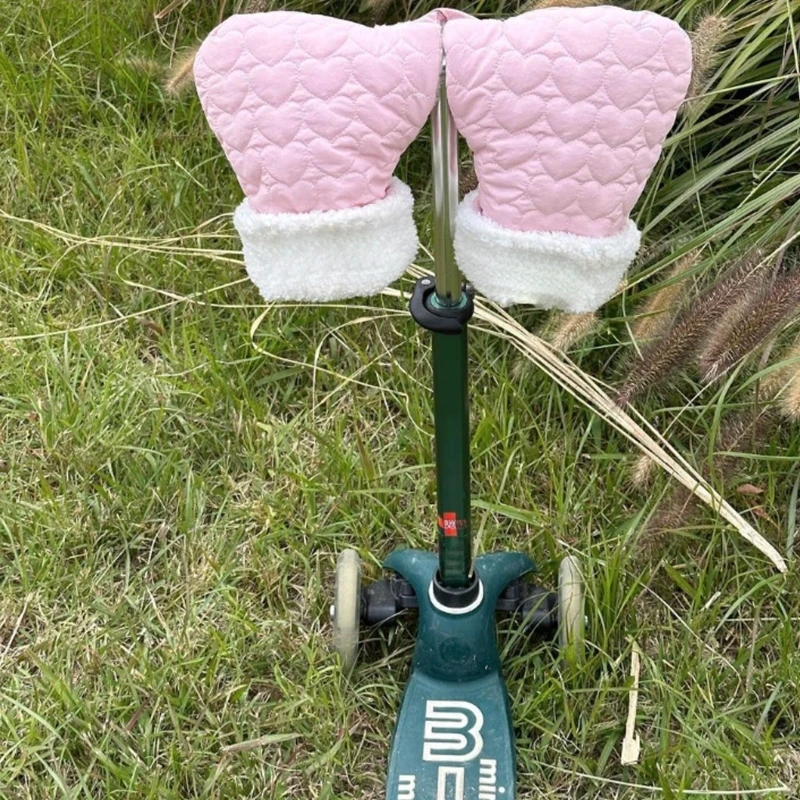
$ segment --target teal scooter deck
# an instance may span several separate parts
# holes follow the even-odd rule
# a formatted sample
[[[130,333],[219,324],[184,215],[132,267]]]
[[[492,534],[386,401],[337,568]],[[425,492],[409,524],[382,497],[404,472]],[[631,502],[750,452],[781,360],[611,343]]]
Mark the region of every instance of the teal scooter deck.
[[[487,554],[476,559],[474,568],[480,582],[479,595],[473,605],[456,611],[440,606],[431,588],[440,561],[434,553],[412,550],[392,552],[384,566],[401,574],[413,585],[419,605],[419,626],[411,676],[405,692],[392,743],[386,797],[391,800],[511,800],[515,797],[515,763],[514,736],[508,699],[501,673],[495,626],[495,604],[501,592],[513,580],[535,569],[530,558],[518,553]]]

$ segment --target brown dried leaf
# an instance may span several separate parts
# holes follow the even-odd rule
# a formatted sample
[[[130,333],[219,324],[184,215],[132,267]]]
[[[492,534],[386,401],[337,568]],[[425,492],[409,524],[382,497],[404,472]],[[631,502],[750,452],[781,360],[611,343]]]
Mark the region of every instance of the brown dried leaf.
[[[743,495],[759,495],[763,493],[764,489],[756,486],[750,483],[746,483],[741,485],[736,488],[736,492]]]

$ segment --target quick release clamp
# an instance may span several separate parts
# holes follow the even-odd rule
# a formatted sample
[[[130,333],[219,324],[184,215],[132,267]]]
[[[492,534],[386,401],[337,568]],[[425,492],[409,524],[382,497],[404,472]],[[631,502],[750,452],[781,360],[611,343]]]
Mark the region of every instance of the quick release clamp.
[[[459,300],[456,304],[446,305],[440,302],[433,277],[426,276],[419,279],[416,284],[409,303],[410,313],[413,318],[421,327],[434,333],[453,334],[458,334],[462,332],[466,323],[471,319],[474,313],[474,289],[469,283],[464,286]]]

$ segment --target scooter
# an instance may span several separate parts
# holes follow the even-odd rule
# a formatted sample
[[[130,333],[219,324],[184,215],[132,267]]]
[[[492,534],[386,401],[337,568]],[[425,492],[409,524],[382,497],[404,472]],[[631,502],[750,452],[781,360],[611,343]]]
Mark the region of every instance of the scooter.
[[[580,664],[584,651],[584,587],[580,562],[571,555],[561,561],[556,593],[525,580],[537,567],[525,553],[490,553],[473,558],[470,528],[470,476],[468,394],[468,324],[474,312],[473,288],[463,283],[453,255],[454,216],[458,201],[457,133],[448,105],[443,66],[436,105],[431,116],[434,214],[434,275],[418,279],[410,301],[410,313],[417,324],[432,334],[438,525],[438,553],[411,549],[393,551],[383,564],[389,575],[363,587],[358,552],[348,548],[338,557],[331,617],[334,647],[347,674],[357,662],[360,627],[387,624],[405,610],[415,610],[420,620],[410,675],[395,728],[388,769],[386,797],[391,800],[510,800],[517,796],[514,732],[509,701],[502,675],[495,628],[496,612],[516,614],[532,634],[557,637],[564,663]]]

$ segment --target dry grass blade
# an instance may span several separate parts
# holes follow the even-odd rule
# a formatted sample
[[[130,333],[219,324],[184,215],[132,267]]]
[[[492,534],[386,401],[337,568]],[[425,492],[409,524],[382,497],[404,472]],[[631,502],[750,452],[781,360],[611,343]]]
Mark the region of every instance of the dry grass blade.
[[[738,531],[740,535],[769,559],[781,573],[788,571],[786,563],[778,551],[751,525],[665,440],[641,416],[640,421],[614,403],[600,382],[582,371],[563,356],[556,353],[543,341],[526,330],[502,309],[478,300],[476,304],[476,317],[490,325],[494,333],[505,338],[567,391],[598,414],[663,468],[700,500],[713,508]]]
[[[186,240],[194,241],[207,237],[199,231],[211,222],[217,221],[220,217],[205,222],[190,233],[163,238],[106,235],[87,237],[72,233],[32,219],[17,217],[0,209],[0,219],[29,226],[56,238],[68,245],[70,249],[86,246],[96,246],[106,248],[121,248],[139,252],[206,257],[221,263],[227,263],[238,266],[242,265],[241,251],[210,248],[188,247],[180,245]],[[233,237],[226,232],[216,232],[208,236],[215,239]]]
[[[611,2],[602,3],[602,0],[531,0],[520,9],[520,13],[532,10],[561,7],[576,8],[590,7],[600,5],[615,5]]]
[[[635,729],[637,712],[640,681],[641,651],[637,643],[633,641],[631,657],[631,672],[632,684],[629,690],[629,697],[628,714],[626,724],[626,731],[622,746],[621,765],[632,765],[638,762],[641,750],[641,740]]]
[[[259,353],[283,364],[308,368],[313,371],[315,385],[317,373],[321,373],[334,377],[339,381],[338,392],[346,391],[348,386],[355,385],[370,389],[376,388],[372,384],[359,380],[360,376],[368,371],[370,364],[364,364],[358,369],[348,374],[344,374],[321,366],[317,362],[319,355],[319,346],[313,363],[284,357],[276,354],[262,347],[258,342],[256,337],[261,326],[268,314],[275,308],[280,307],[280,304],[269,304],[254,320],[250,327],[250,338],[252,347]],[[372,322],[377,318],[375,315],[393,316],[396,312],[374,307],[364,309],[372,312],[372,316],[363,317],[352,319],[333,329],[334,332],[348,326],[356,326],[366,322]],[[393,391],[384,387],[380,390],[387,394],[391,394],[401,397],[402,393]],[[292,303],[290,305],[295,306],[300,304]]]
[[[294,733],[286,734],[269,734],[250,740],[246,740],[229,745],[223,746],[221,750],[224,755],[231,755],[250,751],[263,748],[270,745],[298,739],[301,735]]]
[[[186,5],[192,0],[171,0],[165,7],[154,13],[154,17],[157,21],[165,18],[178,8]]]
[[[574,768],[569,769],[550,763],[534,760],[528,760],[534,765],[544,770],[548,770],[566,775],[573,780],[578,777],[603,786],[611,786],[633,790],[638,793],[634,795],[627,794],[623,795],[617,791],[608,797],[618,798],[624,796],[633,796],[637,797],[654,795],[659,796],[663,795],[664,790],[661,786],[630,782],[605,777],[583,772]],[[793,788],[781,785],[760,789],[732,789],[728,790],[720,789],[711,790],[701,789],[681,789],[681,795],[685,797],[718,798],[730,797],[734,800],[740,800],[745,797],[769,797],[775,794],[792,794]],[[559,800],[565,799],[576,795],[560,795]]]

